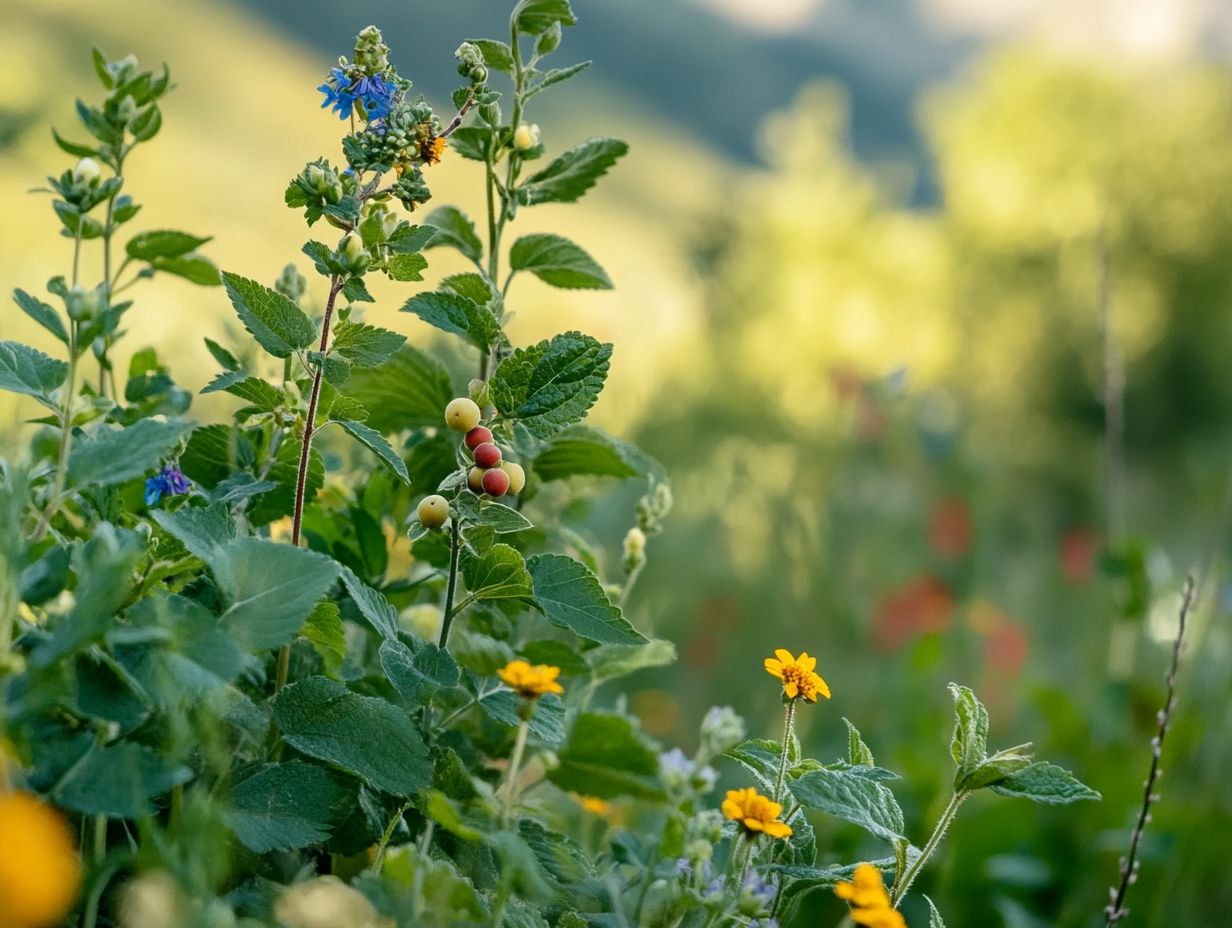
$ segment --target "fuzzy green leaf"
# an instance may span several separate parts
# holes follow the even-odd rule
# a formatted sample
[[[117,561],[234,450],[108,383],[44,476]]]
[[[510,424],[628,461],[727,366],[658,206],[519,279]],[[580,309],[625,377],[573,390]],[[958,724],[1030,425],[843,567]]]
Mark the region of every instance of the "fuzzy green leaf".
[[[230,605],[219,621],[229,629],[242,647],[254,651],[276,648],[290,641],[299,631],[318,602],[331,587],[338,575],[338,565],[329,558],[309,550],[254,537],[230,541],[222,550],[223,561],[215,576]]]
[[[1102,798],[1100,793],[1085,785],[1065,769],[1047,762],[1036,762],[1008,776],[990,788],[1001,795],[1024,797],[1043,804],[1066,804],[1081,800]]]
[[[620,478],[629,478],[644,475],[643,463],[645,456],[632,446],[595,428],[583,425],[574,425],[554,435],[534,459],[533,466],[535,474],[542,481],[553,481],[575,476],[608,476]]]
[[[68,344],[69,340],[68,333],[58,312],[48,304],[34,297],[22,289],[14,289],[14,300],[24,312],[64,344]]]
[[[545,439],[584,418],[602,390],[609,368],[612,346],[578,332],[569,332],[515,351],[501,362],[490,383],[492,399],[502,416],[518,420],[534,437]]]
[[[57,783],[51,797],[57,805],[83,814],[102,815],[125,819],[141,818],[153,812],[151,800],[169,791],[174,786],[192,779],[192,771],[153,749],[131,742],[120,742],[105,747],[97,744]]]
[[[444,331],[461,336],[481,351],[490,351],[501,337],[500,325],[489,308],[457,293],[445,290],[440,290],[417,294],[409,299],[400,311],[412,313],[431,325]]]
[[[191,254],[185,256],[156,258],[151,261],[151,265],[157,271],[174,275],[201,286],[220,286],[222,281],[219,269],[211,260],[199,255]]]
[[[589,190],[628,150],[627,142],[612,138],[593,138],[561,154],[541,170],[526,180],[516,191],[519,202],[527,206],[545,202],[575,202]]]
[[[204,394],[222,391],[238,397],[253,405],[271,412],[282,405],[283,399],[281,391],[261,378],[249,375],[242,371],[227,371],[219,374],[200,391]]]
[[[50,406],[48,395],[63,383],[68,373],[68,364],[53,358],[27,345],[10,341],[2,341],[0,345],[0,389],[40,398]]]
[[[473,261],[479,261],[483,251],[483,246],[473,223],[460,209],[452,206],[444,206],[431,211],[424,223],[437,231],[424,247],[429,248],[444,246],[454,247],[466,257]]]
[[[382,464],[405,484],[410,486],[410,478],[405,463],[389,443],[379,432],[357,421],[342,419],[337,422],[344,430],[367,448],[375,453]]]
[[[823,768],[809,772],[789,783],[791,794],[803,805],[860,826],[875,836],[894,843],[903,840],[905,828],[901,809],[891,791],[881,783],[850,769]]]
[[[929,919],[928,928],[946,928],[945,924],[937,908],[931,899],[926,894],[924,897],[929,909]]]
[[[354,370],[346,383],[344,393],[361,403],[370,412],[366,424],[384,434],[396,433],[404,429],[443,425],[443,409],[454,395],[447,370],[438,360],[410,345],[403,345],[386,361],[375,367]]]
[[[296,760],[283,763],[261,765],[233,786],[227,799],[225,822],[244,846],[257,854],[308,847],[322,842],[329,837],[331,826],[345,811],[345,802],[353,797],[336,774],[322,767]]]
[[[520,0],[512,15],[513,21],[517,30],[527,35],[535,36],[545,32],[558,22],[563,26],[572,26],[576,24],[576,19],[568,0]]]
[[[101,424],[91,433],[73,444],[68,460],[68,474],[70,482],[75,486],[116,484],[135,478],[155,469],[176,445],[189,426],[185,421],[177,419],[162,420],[147,418],[138,421],[129,427],[117,429]]]
[[[374,788],[399,796],[412,795],[432,780],[432,765],[428,751],[409,718],[395,706],[381,699],[357,695],[342,685],[322,677],[313,677],[286,687],[274,702],[274,717],[286,742],[296,750],[358,776]]]
[[[986,757],[989,720],[986,709],[970,689],[951,682],[949,688],[954,700],[955,722],[950,749],[953,760],[960,769],[974,769]]]
[[[211,237],[200,237],[173,230],[152,230],[136,234],[126,245],[126,253],[135,260],[151,261],[157,258],[175,258],[189,253],[209,241]]]
[[[625,716],[612,713],[593,711],[579,714],[559,755],[559,765],[548,773],[548,778],[560,788],[603,799],[625,796],[652,800],[664,798],[662,789],[657,780],[659,761],[656,746],[636,729],[632,720]]]
[[[336,679],[346,653],[346,641],[345,630],[338,605],[330,600],[322,600],[315,606],[302,627],[300,634],[309,641],[323,662],[326,674]]]
[[[495,544],[481,557],[467,556],[463,559],[462,570],[467,591],[479,601],[530,597],[532,588],[531,576],[521,555],[517,550],[506,544]]]
[[[647,639],[629,624],[618,607],[610,602],[596,576],[582,563],[564,555],[541,554],[528,559],[527,565],[533,585],[534,599],[550,622],[585,639],[605,644],[628,645],[646,643]]]
[[[282,293],[266,287],[257,282],[226,271],[222,276],[227,293],[242,323],[264,349],[276,357],[286,359],[296,350],[309,347],[315,339],[316,331],[314,323],[298,306]]]
[[[526,270],[553,286],[570,289],[612,289],[611,280],[601,266],[581,247],[561,236],[550,234],[534,234],[521,237],[514,244],[510,252],[510,266],[515,271]]]

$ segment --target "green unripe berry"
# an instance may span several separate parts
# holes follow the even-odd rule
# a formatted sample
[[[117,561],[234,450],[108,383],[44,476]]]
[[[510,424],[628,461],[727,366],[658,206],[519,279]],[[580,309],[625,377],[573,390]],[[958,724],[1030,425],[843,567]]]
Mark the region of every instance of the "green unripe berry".
[[[450,429],[464,433],[468,432],[479,424],[481,413],[479,406],[468,397],[459,397],[449,402],[445,410],[445,421]]]
[[[344,265],[352,272],[360,272],[366,268],[370,259],[361,238],[355,231],[346,233],[340,243],[338,253]]]
[[[449,516],[449,505],[447,500],[442,496],[434,494],[426,497],[418,504],[417,511],[419,520],[426,528],[437,529],[444,525]]]
[[[508,475],[510,483],[508,492],[515,495],[519,494],[524,489],[526,481],[526,476],[525,471],[522,466],[515,462],[507,461],[502,461],[498,466]]]

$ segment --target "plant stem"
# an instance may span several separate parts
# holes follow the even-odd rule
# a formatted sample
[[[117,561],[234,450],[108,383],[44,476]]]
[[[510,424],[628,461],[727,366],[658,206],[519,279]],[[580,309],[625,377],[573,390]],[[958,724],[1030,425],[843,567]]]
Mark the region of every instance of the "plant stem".
[[[529,729],[529,719],[523,719],[520,723],[516,738],[513,752],[507,772],[503,798],[503,806],[502,821],[507,824],[511,816],[516,789],[516,781],[523,758],[528,737]]]
[[[65,487],[67,460],[71,443],[72,417],[72,407],[75,390],[78,360],[78,336],[79,326],[77,320],[69,319],[69,367],[63,402],[61,429],[53,490],[34,532],[33,541],[38,542],[44,537],[57,508]],[[78,285],[81,244],[80,224],[74,239],[74,249],[72,267],[72,284],[74,288]]]
[[[957,790],[952,795],[941,815],[933,832],[924,847],[918,859],[901,875],[897,874],[891,895],[893,907],[897,907],[920,872],[940,844],[953,821],[961,804],[969,794],[965,791]]]
[[[791,740],[793,735],[796,699],[792,699],[786,704],[785,713],[784,734],[781,749],[781,758],[774,791],[774,801],[781,802],[782,790],[785,779]]]
[[[96,865],[100,864],[106,857],[107,821],[107,816],[99,814],[94,817],[93,847],[93,860]]]
[[[450,563],[444,604],[442,625],[438,643],[440,648],[444,649],[447,645],[449,634],[455,613],[454,602],[456,593],[460,551],[459,525],[456,517],[450,520]]]
[[[1141,839],[1150,817],[1150,808],[1158,798],[1154,791],[1160,772],[1160,762],[1163,744],[1168,730],[1175,702],[1176,682],[1188,615],[1194,603],[1196,586],[1194,577],[1190,573],[1183,589],[1182,602],[1179,612],[1179,627],[1173,646],[1170,666],[1166,678],[1167,693],[1164,704],[1157,716],[1157,731],[1151,742],[1152,754],[1148,775],[1143,785],[1143,796],[1137,820],[1132,833],[1129,854],[1120,860],[1120,881],[1117,887],[1110,891],[1110,904],[1105,908],[1106,926],[1113,926],[1130,913],[1123,905],[1129,888],[1135,882],[1138,868],[1137,856]]]
[[[407,811],[411,807],[411,803],[407,802],[399,808],[396,814],[392,817],[383,833],[377,848],[371,868],[373,872],[379,874],[388,845],[398,825]],[[434,823],[429,820],[428,827],[431,828]]]
[[[314,373],[303,437],[296,484],[291,543],[296,546],[300,545],[302,520],[312,441],[315,430],[315,421],[324,367],[323,359]],[[323,356],[328,347],[333,310],[337,296],[342,288],[343,282],[340,276],[336,274],[330,278],[330,286],[323,319],[319,350]],[[285,686],[289,673],[290,647],[289,643],[280,648],[275,686],[276,694]]]

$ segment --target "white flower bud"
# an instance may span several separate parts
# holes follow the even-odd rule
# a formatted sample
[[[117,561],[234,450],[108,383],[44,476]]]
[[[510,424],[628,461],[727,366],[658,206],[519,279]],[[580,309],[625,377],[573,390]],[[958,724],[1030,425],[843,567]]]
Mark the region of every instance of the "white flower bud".
[[[378,922],[375,908],[361,893],[344,883],[337,876],[324,876],[307,882],[295,884],[285,890],[274,904],[274,916],[288,928],[373,928]]]
[[[97,161],[89,157],[83,157],[78,162],[73,171],[73,178],[76,183],[81,184],[91,185],[95,183],[99,180],[101,173],[101,169]]]
[[[538,146],[540,139],[540,127],[536,124],[527,124],[523,123],[516,128],[514,135],[514,147],[519,151],[526,151]]]
[[[433,604],[418,604],[406,609],[400,616],[400,623],[403,628],[425,641],[434,642],[438,640],[443,617],[442,613],[439,607]]]

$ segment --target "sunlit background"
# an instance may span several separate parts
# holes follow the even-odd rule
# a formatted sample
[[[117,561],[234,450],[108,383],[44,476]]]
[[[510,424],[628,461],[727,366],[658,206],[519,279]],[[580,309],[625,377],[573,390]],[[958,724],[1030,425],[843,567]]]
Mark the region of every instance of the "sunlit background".
[[[522,281],[512,295],[517,343],[575,326],[616,344],[610,387],[593,418],[656,454],[674,477],[677,504],[630,606],[634,622],[679,644],[679,664],[641,679],[630,703],[656,737],[688,743],[710,703],[733,703],[758,734],[776,738],[776,690],[759,665],[775,646],[816,652],[835,699],[803,715],[804,738],[825,758],[843,750],[842,715],[857,721],[881,762],[908,775],[900,791],[918,844],[937,815],[948,775],[946,681],[967,681],[990,703],[996,745],[1032,740],[1103,793],[1105,801],[1056,811],[982,797],[965,806],[944,862],[919,882],[956,926],[1095,926],[1140,792],[1184,573],[1198,571],[1202,596],[1181,681],[1181,708],[1167,747],[1161,801],[1143,850],[1143,875],[1129,900],[1136,926],[1225,926],[1232,901],[1225,870],[1232,822],[1228,545],[1232,524],[1232,3],[1199,0],[574,0],[580,21],[563,52],[595,66],[532,114],[551,153],[596,133],[628,138],[632,152],[580,207],[543,207],[518,222],[565,232],[600,258],[618,289],[582,295]],[[304,241],[300,215],[281,205],[286,180],[321,151],[338,158],[339,123],[318,109],[317,83],[363,24],[381,24],[399,70],[439,102],[455,81],[452,49],[465,37],[501,34],[508,9],[499,0],[231,0],[6,0],[0,13],[0,284],[34,290],[67,266],[72,242],[59,236],[45,196],[26,192],[72,162],[51,144],[49,123],[73,136],[72,97],[93,92],[89,47],[169,63],[175,83],[160,137],[132,162],[127,188],[147,205],[135,223],[215,235],[205,251],[225,268],[271,281]],[[199,389],[213,372],[202,338],[226,339],[232,314],[222,293],[167,279],[153,282],[128,317],[128,350],[154,344],[186,388]],[[571,513],[578,527],[603,542],[613,564],[639,488],[629,485]],[[478,166],[449,155],[432,174],[434,198],[480,212]],[[398,310],[406,284],[377,287],[372,319],[427,345],[437,334]],[[848,859],[878,853],[845,828],[818,832],[822,855]],[[0,396],[0,447],[10,452],[31,407]],[[0,316],[1,337],[52,347],[14,306]],[[200,420],[230,406],[210,396],[193,404]],[[1124,412],[1124,433],[1105,429],[1107,404]],[[432,252],[434,276],[459,269],[443,252]]]

